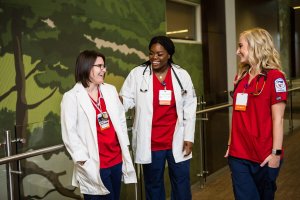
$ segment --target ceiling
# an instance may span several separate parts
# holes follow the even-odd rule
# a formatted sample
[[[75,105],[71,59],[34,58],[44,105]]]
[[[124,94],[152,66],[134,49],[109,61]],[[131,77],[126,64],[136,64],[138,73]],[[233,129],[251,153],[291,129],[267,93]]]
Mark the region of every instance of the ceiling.
[[[290,4],[292,8],[293,7],[300,6],[300,0],[290,0]]]

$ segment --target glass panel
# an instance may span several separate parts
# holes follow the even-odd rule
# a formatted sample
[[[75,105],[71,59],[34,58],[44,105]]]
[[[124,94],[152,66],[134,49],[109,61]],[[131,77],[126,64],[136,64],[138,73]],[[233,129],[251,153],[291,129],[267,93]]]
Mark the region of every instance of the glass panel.
[[[0,195],[0,199],[8,199],[7,188],[7,182],[6,165],[4,164],[2,165],[0,165],[0,186],[1,190]]]
[[[68,153],[64,149],[58,151],[22,160],[20,167],[22,173],[19,177],[20,191],[20,199],[30,198],[54,199],[73,199],[81,197],[79,190],[71,186],[73,163]],[[197,176],[202,174],[204,170],[208,170],[209,175],[227,165],[226,161],[223,157],[225,151],[225,147],[230,129],[229,124],[231,108],[224,108],[220,110],[210,112],[206,115],[197,114],[197,119],[195,135],[195,142],[193,152],[193,158],[191,161],[191,183],[193,184],[202,179]],[[49,121],[26,125],[26,135],[27,141],[18,149],[18,153],[51,146],[57,144],[61,144],[60,127]],[[300,129],[300,91],[290,92],[285,115],[285,134],[289,130],[290,122],[290,111],[293,111],[293,129]],[[138,189],[137,194],[139,199],[144,195],[143,188],[142,179],[138,169],[139,182],[137,185],[131,184],[127,185],[123,184],[121,194],[123,199],[134,199],[136,194],[135,187]],[[7,188],[6,175],[6,165],[0,165],[0,187]],[[7,190],[3,189],[0,195],[0,199],[7,199]],[[293,87],[300,87],[300,80],[292,80]],[[170,185],[166,170],[166,190],[169,191]],[[128,119],[128,127],[130,128],[132,123],[131,119]],[[202,127],[204,127],[203,135],[199,133]],[[202,162],[203,154],[205,159],[204,163]],[[204,168],[201,166],[203,163],[206,167]],[[199,111],[205,108],[198,108]],[[127,113],[131,116],[134,113]],[[2,145],[1,152],[4,149]],[[131,137],[131,132],[128,133]]]
[[[1,142],[0,149],[0,158],[1,158],[5,157],[6,153],[5,155],[5,144],[4,146],[5,142],[5,133],[6,132],[2,131],[0,133],[0,144]]]
[[[26,199],[37,198],[46,200],[59,199],[78,199],[82,198],[78,188],[75,189],[71,184],[72,175],[73,169],[73,163],[67,155],[65,151],[58,151],[58,152],[46,154],[34,157],[21,161],[21,168],[23,173],[21,177],[20,186],[20,193],[21,199]],[[126,200],[126,199],[130,200],[134,199],[135,192],[134,188],[134,184],[122,184],[122,189],[121,193],[122,199]]]
[[[21,138],[26,139],[19,142],[18,141],[18,146],[17,153],[21,153],[25,152],[29,150],[34,150],[52,146],[55,145],[62,144],[61,132],[61,128],[59,122],[57,121],[44,121],[42,122],[32,123],[28,124],[24,129],[22,126],[16,126],[16,136],[17,134],[18,138]],[[25,133],[22,133],[23,129]]]
[[[73,169],[73,161],[67,152],[63,149],[52,153],[45,154],[22,160],[20,167],[22,174],[20,177],[20,195],[21,199],[41,198],[46,200],[59,199],[78,199],[82,197],[78,188],[74,188],[71,184]],[[52,146],[58,144],[62,144],[60,126],[50,121],[29,124],[26,128],[26,142],[23,144],[18,144],[18,153],[22,153],[24,152]],[[121,194],[123,199],[134,199],[135,191],[135,184],[123,185]],[[16,130],[22,130],[22,127],[16,127]]]
[[[167,35],[172,38],[176,39],[195,40],[196,40],[196,25],[195,21],[196,17],[196,8],[195,6],[181,3],[172,1],[167,1],[166,10],[167,31]]]
[[[194,153],[196,149],[202,149],[204,153],[204,169],[208,170],[209,175],[227,165],[226,159],[223,158],[225,151],[225,147],[230,130],[230,126],[231,114],[232,107],[214,111],[212,111],[207,114],[207,120],[201,121],[202,124],[204,124],[203,141],[201,147],[195,146],[193,153]],[[286,107],[284,119],[284,134],[291,134],[293,130],[299,130],[300,126],[300,90],[295,90],[297,91],[289,92],[289,95]],[[293,88],[300,87],[300,80],[292,80],[292,85],[288,88]],[[197,119],[206,117],[204,116],[197,115]],[[209,108],[209,107],[206,107],[201,109],[201,110]],[[218,105],[213,105],[211,107],[214,107]]]
[[[81,198],[79,190],[74,188],[71,184],[72,175],[73,169],[73,163],[70,159],[69,155],[63,150],[58,150],[58,151],[41,155],[26,159],[21,160],[21,168],[22,174],[20,177],[20,193],[21,199],[27,199],[36,198],[48,200],[55,199],[77,199]]]
[[[285,114],[285,121],[290,124],[285,124],[285,129],[291,131],[292,127],[294,129],[292,130],[299,129],[300,127],[300,90],[295,90],[297,91],[290,92],[289,95],[286,109]],[[295,88],[300,87],[300,79],[295,79],[297,80],[292,80],[290,85],[289,88]],[[291,120],[290,118],[291,116]]]
[[[190,165],[191,163],[190,169],[190,173],[191,183],[192,185],[200,181],[202,181],[201,177],[199,177],[201,173],[202,173],[204,169],[200,166],[202,166],[203,154],[201,147],[203,143],[202,140],[203,139],[201,134],[200,133],[201,126],[203,121],[202,122],[201,117],[199,114],[196,118],[195,135],[193,149],[193,157],[191,160]],[[196,109],[199,110],[200,108]]]
[[[208,112],[207,115],[202,116],[206,118],[202,121],[203,125],[203,154],[205,159],[203,164],[204,166],[204,170],[210,175],[215,172],[227,165],[227,161],[224,157],[226,150],[226,145],[228,141],[229,131],[230,131],[229,122],[230,118],[229,113],[232,108],[223,108],[219,110]],[[211,107],[217,106],[216,104]]]

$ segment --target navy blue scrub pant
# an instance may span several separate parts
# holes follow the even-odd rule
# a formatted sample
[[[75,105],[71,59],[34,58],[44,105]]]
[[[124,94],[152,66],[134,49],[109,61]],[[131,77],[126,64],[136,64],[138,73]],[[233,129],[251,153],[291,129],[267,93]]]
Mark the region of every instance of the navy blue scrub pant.
[[[190,162],[189,160],[177,163],[176,164],[173,155],[172,150],[163,150],[159,151],[152,151],[152,163],[148,164],[143,164],[144,182],[145,183],[146,197],[147,200],[165,200],[164,174],[166,160],[168,164],[169,176],[171,184],[171,200],[191,200],[192,198],[191,194],[190,181]]]
[[[234,194],[236,200],[274,200],[275,192],[277,188],[276,183],[276,179],[278,176],[280,168],[270,168],[267,163],[264,167],[260,167],[260,164],[246,160],[233,157],[230,156],[228,159],[228,163],[231,171],[232,182]]]
[[[94,195],[84,194],[84,200],[119,200],[120,198],[121,183],[122,171],[122,161],[121,163],[113,166],[109,168],[102,168],[100,171],[100,176],[102,181],[104,185],[109,191],[110,193],[106,195]]]

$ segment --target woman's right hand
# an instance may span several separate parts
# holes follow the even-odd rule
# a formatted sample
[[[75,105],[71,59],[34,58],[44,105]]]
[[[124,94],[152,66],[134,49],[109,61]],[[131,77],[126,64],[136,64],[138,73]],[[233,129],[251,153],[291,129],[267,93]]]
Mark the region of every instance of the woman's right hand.
[[[228,158],[229,154],[229,147],[228,145],[226,152],[224,156],[226,158]]]

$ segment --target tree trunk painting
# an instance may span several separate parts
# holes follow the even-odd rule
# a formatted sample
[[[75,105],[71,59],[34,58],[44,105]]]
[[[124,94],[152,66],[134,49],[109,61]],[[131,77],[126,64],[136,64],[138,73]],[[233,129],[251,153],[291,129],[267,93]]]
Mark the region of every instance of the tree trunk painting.
[[[21,17],[18,12],[14,12],[12,16],[12,29],[13,47],[15,63],[15,67],[16,75],[15,79],[17,96],[16,109],[16,133],[17,137],[26,138],[26,126],[28,122],[28,113],[27,102],[25,94],[26,88],[25,80],[25,76],[22,49],[21,43],[22,39],[22,34],[20,30],[19,31],[21,21]]]

